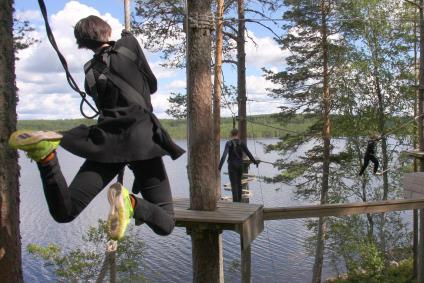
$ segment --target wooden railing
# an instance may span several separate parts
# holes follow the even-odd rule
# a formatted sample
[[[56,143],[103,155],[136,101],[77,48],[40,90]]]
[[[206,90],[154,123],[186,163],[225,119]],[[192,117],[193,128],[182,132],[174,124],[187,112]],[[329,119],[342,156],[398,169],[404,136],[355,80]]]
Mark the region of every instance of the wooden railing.
[[[394,211],[398,211],[418,209],[424,208],[424,198],[422,199],[392,200],[385,201],[369,202],[346,203],[340,204],[312,205],[305,206],[264,208],[264,220],[290,219],[301,218],[308,218],[326,216],[340,216],[371,213],[378,213]]]

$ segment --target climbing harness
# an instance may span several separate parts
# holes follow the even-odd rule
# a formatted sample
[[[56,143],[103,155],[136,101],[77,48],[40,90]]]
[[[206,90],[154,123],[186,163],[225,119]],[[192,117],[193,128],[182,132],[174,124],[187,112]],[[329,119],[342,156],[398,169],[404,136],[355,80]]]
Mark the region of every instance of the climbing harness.
[[[44,19],[47,36],[53,48],[56,52],[62,65],[64,69],[66,74],[66,78],[71,88],[75,91],[81,96],[80,111],[85,118],[92,119],[98,116],[99,112],[86,98],[87,94],[79,89],[77,84],[71,74],[70,74],[67,62],[65,58],[60,51],[58,47],[56,42],[50,26],[48,20],[47,12],[45,4],[43,0],[38,0],[38,1],[43,18]],[[85,113],[83,109],[84,103],[88,105],[92,110],[95,114],[93,116],[89,116]]]

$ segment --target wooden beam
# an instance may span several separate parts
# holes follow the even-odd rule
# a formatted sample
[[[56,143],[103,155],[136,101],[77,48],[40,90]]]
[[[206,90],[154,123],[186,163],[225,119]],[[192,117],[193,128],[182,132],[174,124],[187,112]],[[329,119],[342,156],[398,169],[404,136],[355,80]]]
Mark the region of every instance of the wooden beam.
[[[326,216],[340,216],[371,213],[378,213],[394,211],[410,210],[424,208],[424,198],[422,199],[395,200],[372,202],[363,203],[365,202],[337,204],[318,205],[287,207],[264,208],[264,220],[290,219],[319,217]]]
[[[424,151],[416,150],[411,150],[407,151],[404,151],[404,153],[411,157],[420,158],[418,159],[423,159],[424,157]]]

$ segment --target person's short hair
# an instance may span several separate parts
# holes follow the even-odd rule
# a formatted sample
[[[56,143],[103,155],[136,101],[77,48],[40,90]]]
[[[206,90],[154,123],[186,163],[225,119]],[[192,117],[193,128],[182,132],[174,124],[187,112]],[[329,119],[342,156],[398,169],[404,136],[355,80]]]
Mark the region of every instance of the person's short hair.
[[[237,136],[239,132],[238,129],[234,128],[233,128],[230,133],[231,135],[231,137],[233,137]]]
[[[74,28],[74,34],[79,49],[80,48],[86,48],[94,50],[101,46],[108,41],[112,31],[110,25],[105,21],[99,17],[91,15],[78,21]]]

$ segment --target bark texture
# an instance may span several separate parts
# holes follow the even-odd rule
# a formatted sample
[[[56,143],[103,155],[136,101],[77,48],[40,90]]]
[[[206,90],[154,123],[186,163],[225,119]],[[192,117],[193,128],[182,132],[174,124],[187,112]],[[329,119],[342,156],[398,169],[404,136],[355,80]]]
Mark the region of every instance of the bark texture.
[[[9,0],[1,0],[0,3],[0,97],[0,282],[23,282],[21,260],[21,243],[19,225],[19,194],[18,183],[19,171],[17,161],[17,152],[8,148],[8,138],[12,132],[16,130],[16,107],[17,99],[16,94],[13,37],[13,1]]]

